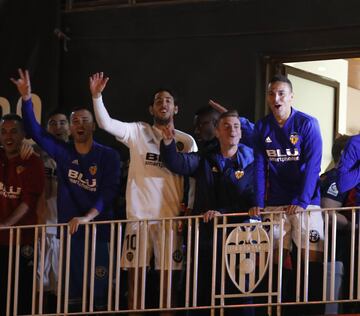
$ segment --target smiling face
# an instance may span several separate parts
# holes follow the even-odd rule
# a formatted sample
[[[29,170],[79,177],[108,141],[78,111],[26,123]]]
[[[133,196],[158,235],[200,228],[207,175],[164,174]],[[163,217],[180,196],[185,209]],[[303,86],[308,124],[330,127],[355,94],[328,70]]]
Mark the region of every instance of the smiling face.
[[[228,149],[232,147],[237,147],[241,138],[241,125],[238,117],[234,116],[227,116],[219,119],[215,132],[216,132],[216,137],[218,138],[221,148]]]
[[[293,100],[293,93],[289,84],[285,82],[278,81],[270,83],[268,87],[267,96],[267,102],[270,109],[278,122],[285,122],[291,114],[291,108]]]
[[[70,131],[75,143],[85,143],[92,140],[94,129],[95,131],[95,125],[92,114],[88,110],[84,109],[80,109],[75,111],[71,113],[70,118]]]
[[[153,116],[155,125],[166,125],[172,121],[174,115],[178,112],[178,107],[175,105],[173,96],[167,91],[161,91],[156,93],[154,99],[153,105],[150,106],[149,109],[150,114]]]
[[[68,141],[69,133],[70,135],[69,123],[67,118],[64,114],[58,113],[51,116],[48,121],[47,128],[48,132],[57,138],[66,142]]]
[[[8,158],[16,157],[20,152],[21,145],[24,138],[24,133],[23,128],[20,122],[15,120],[2,120],[0,123],[0,141],[4,148],[6,154]]]

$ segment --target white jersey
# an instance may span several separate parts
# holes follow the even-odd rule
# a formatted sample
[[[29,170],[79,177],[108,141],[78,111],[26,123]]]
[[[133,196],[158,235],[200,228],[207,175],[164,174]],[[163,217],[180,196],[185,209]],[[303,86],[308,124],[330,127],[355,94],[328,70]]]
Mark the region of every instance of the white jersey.
[[[41,150],[41,157],[43,161],[45,171],[46,179],[45,183],[44,194],[39,201],[38,206],[38,213],[39,217],[43,223],[50,224],[57,224],[57,183],[56,166],[56,162],[45,152]],[[47,234],[56,234],[56,227],[47,227]]]
[[[130,161],[126,193],[126,205],[128,219],[154,219],[164,217],[171,217],[179,215],[184,193],[184,178],[171,172],[165,167],[160,159],[160,142],[162,139],[162,134],[159,129],[144,122],[126,123],[110,118],[101,97],[93,100],[95,114],[97,122],[99,126],[114,136],[129,148],[130,152]],[[178,150],[182,152],[188,152],[197,151],[197,147],[193,138],[189,135],[180,131],[176,130],[175,135]]]

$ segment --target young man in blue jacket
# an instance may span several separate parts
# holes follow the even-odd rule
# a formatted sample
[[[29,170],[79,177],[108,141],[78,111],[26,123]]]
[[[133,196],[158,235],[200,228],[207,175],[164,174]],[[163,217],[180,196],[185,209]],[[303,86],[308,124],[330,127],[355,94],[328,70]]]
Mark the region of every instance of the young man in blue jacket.
[[[309,214],[309,235],[306,236],[306,227],[307,217],[305,213],[302,221],[299,213],[307,209],[320,208],[319,177],[322,153],[322,141],[319,124],[316,118],[296,110],[292,106],[294,96],[291,81],[286,77],[279,74],[270,80],[267,93],[267,102],[271,113],[256,123],[255,128],[255,143],[254,147],[255,165],[255,206],[250,210],[249,215],[259,215],[261,211],[278,212],[273,219],[280,219],[281,215],[285,218],[283,237],[284,258],[288,258],[288,254],[292,250],[293,242],[297,247],[305,248],[305,242],[309,238],[309,259],[310,263],[309,296],[317,299],[321,297],[323,246],[324,234],[322,212],[314,211]],[[274,237],[276,241],[280,238],[280,230],[277,224],[274,228]],[[299,235],[301,233],[301,244],[297,244]],[[316,308],[312,308],[312,312],[317,313]],[[278,213],[282,211],[286,213],[283,215]],[[287,294],[287,290],[283,290],[283,294]],[[274,248],[279,244],[275,241]],[[271,216],[265,214],[265,219]],[[296,254],[296,250],[291,253]]]
[[[22,98],[22,113],[27,134],[33,138],[36,143],[54,159],[57,165],[58,185],[57,203],[59,223],[68,223],[70,232],[73,236],[71,241],[69,301],[69,311],[79,311],[81,306],[84,263],[84,229],[78,225],[95,220],[113,220],[113,205],[114,199],[119,190],[120,168],[120,159],[116,151],[94,141],[93,136],[95,125],[93,117],[90,111],[84,108],[79,108],[73,111],[70,116],[70,130],[73,141],[68,143],[58,139],[49,133],[36,122],[32,106],[30,80],[28,71],[19,70],[19,80],[11,79],[16,86]],[[100,224],[97,231],[95,287],[94,300],[95,309],[104,309],[107,303],[108,273],[109,258],[108,253],[109,226]]]
[[[170,171],[186,176],[193,176],[196,181],[195,197],[193,214],[203,214],[204,220],[200,227],[199,264],[200,270],[198,278],[198,305],[210,306],[211,290],[213,226],[210,222],[217,215],[242,211],[246,211],[251,207],[253,198],[253,152],[251,148],[239,143],[241,136],[241,124],[237,111],[229,111],[221,114],[217,123],[215,133],[220,145],[212,151],[194,153],[177,153],[174,137],[174,128],[171,124],[163,130],[163,139],[160,149],[162,160]],[[234,313],[238,315],[253,315],[254,311],[251,307],[237,310],[231,309],[226,310],[227,315]],[[231,291],[233,287],[228,279],[226,287]],[[218,253],[221,254],[221,244],[218,243]],[[197,316],[201,311],[196,311]],[[204,314],[210,314],[206,310]],[[230,217],[230,221],[235,219]]]

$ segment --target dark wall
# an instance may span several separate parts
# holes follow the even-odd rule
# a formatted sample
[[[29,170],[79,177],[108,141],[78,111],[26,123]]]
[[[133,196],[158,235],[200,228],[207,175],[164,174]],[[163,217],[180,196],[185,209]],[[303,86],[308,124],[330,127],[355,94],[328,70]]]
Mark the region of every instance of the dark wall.
[[[67,28],[72,39],[69,46],[69,52],[63,55],[61,91],[63,103],[67,106],[92,102],[88,90],[88,76],[95,71],[103,71],[111,78],[104,93],[105,104],[113,117],[125,120],[151,120],[146,110],[153,90],[159,86],[170,86],[175,88],[181,96],[181,109],[175,124],[181,129],[191,131],[193,113],[199,107],[206,104],[210,97],[226,105],[237,107],[242,115],[255,119],[255,107],[260,116],[264,108],[263,99],[264,77],[265,69],[263,61],[265,56],[293,53],[308,53],[312,51],[333,51],[347,49],[351,47],[360,48],[360,5],[359,1],[319,0],[291,1],[245,0],[243,1],[223,1],[206,3],[127,8],[68,13],[63,15],[63,27]]]
[[[58,88],[59,84],[58,80],[59,42],[54,33],[54,29],[60,24],[60,0],[0,0],[0,37],[1,41],[0,50],[0,96],[5,97],[10,103],[12,112],[16,111],[16,103],[19,97],[18,93],[14,85],[10,82],[9,77],[18,77],[17,70],[19,67],[29,69],[32,79],[32,84],[34,92],[40,96],[43,102],[44,112],[57,106],[58,102]]]

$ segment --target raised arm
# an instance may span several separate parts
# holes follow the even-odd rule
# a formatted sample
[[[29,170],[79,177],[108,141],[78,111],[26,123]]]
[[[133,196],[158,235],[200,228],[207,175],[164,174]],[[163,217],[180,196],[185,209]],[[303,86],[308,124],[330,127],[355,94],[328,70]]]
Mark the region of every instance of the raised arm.
[[[125,123],[115,119],[111,118],[107,110],[106,109],[102,99],[102,93],[106,86],[110,78],[104,76],[103,72],[92,74],[89,79],[89,86],[92,97],[95,116],[98,126],[103,129],[109,133],[121,139],[126,139],[128,135],[127,130],[128,123]]]
[[[31,137],[41,148],[54,158],[57,154],[62,152],[65,144],[61,144],[62,142],[58,141],[55,137],[48,133],[37,121],[34,114],[33,110],[33,106],[31,96],[31,85],[29,73],[27,70],[24,71],[21,69],[18,70],[19,75],[18,79],[11,78],[10,80],[14,83],[18,90],[18,91],[22,98],[22,114],[24,121],[24,127],[27,135]]]

